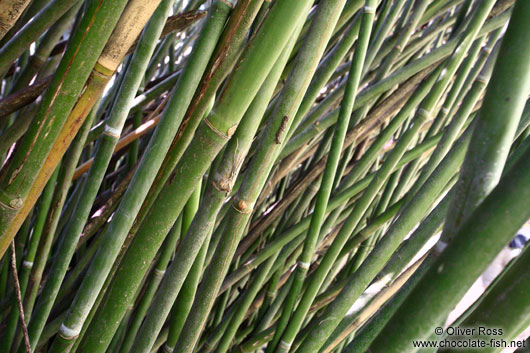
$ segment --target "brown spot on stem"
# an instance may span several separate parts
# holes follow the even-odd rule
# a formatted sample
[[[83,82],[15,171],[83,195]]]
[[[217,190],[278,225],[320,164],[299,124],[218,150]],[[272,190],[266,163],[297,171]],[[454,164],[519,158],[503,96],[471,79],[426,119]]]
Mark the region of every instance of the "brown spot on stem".
[[[288,116],[284,116],[282,119],[280,126],[277,131],[275,140],[276,144],[281,144],[282,141],[281,140],[284,133],[286,129],[288,121]]]

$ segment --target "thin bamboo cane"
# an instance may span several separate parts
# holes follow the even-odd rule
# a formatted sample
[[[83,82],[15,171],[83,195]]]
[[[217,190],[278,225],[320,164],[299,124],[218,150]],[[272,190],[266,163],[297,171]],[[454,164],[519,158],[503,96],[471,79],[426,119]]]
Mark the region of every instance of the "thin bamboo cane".
[[[512,207],[514,203],[524,205],[524,199],[530,191],[527,181],[529,170],[523,166],[530,161],[530,153],[527,154],[512,168],[461,227],[457,235],[431,267],[370,347],[372,351],[398,352],[411,351],[411,339],[427,339],[432,333],[432,329],[444,319],[447,313],[466,291],[518,229],[530,216],[527,210],[523,207],[507,213],[501,211],[506,207]],[[427,296],[440,304],[426,311],[418,300]],[[420,327],[404,323],[402,318],[405,309],[408,322],[410,318],[424,316]],[[400,336],[396,340],[396,335],[388,331],[398,320],[403,323],[400,327]],[[468,256],[476,247],[477,242],[482,243],[480,256]],[[438,286],[442,282],[445,288],[442,292]],[[462,267],[469,270],[464,273]],[[422,314],[420,310],[425,310]]]
[[[105,238],[102,245],[104,252],[98,252],[82,284],[85,290],[79,291],[72,305],[72,309],[64,324],[65,338],[71,338],[57,341],[56,349],[62,350],[64,346],[69,346],[79,333],[84,322],[95,300],[95,294],[101,289],[122,244],[134,220],[134,216],[138,211],[142,201],[147,193],[147,187],[153,182],[157,169],[162,163],[164,152],[167,151],[181,119],[175,119],[171,115],[180,111],[182,117],[188,102],[189,102],[202,74],[219,35],[229,10],[228,5],[220,4],[212,9],[212,15],[203,30],[203,41],[193,54],[201,60],[190,61],[173,92],[177,92],[170,101],[150,143],[157,148],[148,149],[149,153],[144,155],[135,175],[124,196],[106,232],[114,236]],[[128,207],[134,206],[133,216]]]
[[[293,9],[289,10],[290,6],[295,6],[295,4],[288,4],[283,2],[279,2],[273,9],[277,12],[277,17],[268,17],[269,21],[266,20],[249,48],[248,55],[251,55],[252,60],[257,59],[251,51],[254,47],[251,45],[258,39],[259,33],[263,33],[263,35],[271,35],[272,32],[267,33],[267,26],[271,26],[270,29],[274,28],[274,21],[288,21],[289,26],[295,26],[297,23],[290,23],[291,19],[287,20],[286,12],[283,11],[290,11],[296,13],[299,18],[304,18],[304,13],[308,8],[308,4],[304,3],[296,4],[295,11]],[[161,317],[165,317],[167,315],[168,307],[168,303],[164,303],[164,305],[152,310],[148,316],[147,320],[144,324],[143,328],[141,329],[139,337],[144,341],[152,340],[147,337],[152,337],[152,334],[147,335],[147,333],[144,338],[141,336],[145,334],[141,330],[145,328],[145,332],[149,332],[154,329],[155,330],[159,330],[160,320]],[[221,112],[226,109],[224,105],[226,104],[227,100],[228,91],[224,91],[226,92],[221,96],[221,101],[216,108],[215,106],[213,111],[217,114],[212,114],[207,118],[211,121],[212,117],[216,119],[222,116]],[[249,59],[247,59],[242,61],[240,68],[236,73],[240,73],[243,69],[245,63],[249,65],[255,64]],[[203,227],[211,227],[207,224],[211,222],[207,220],[211,215],[205,215],[207,218],[205,223],[197,222],[198,226]],[[290,32],[282,33],[281,37],[284,44],[289,37],[285,36],[292,34]],[[173,284],[177,286],[177,291],[178,293],[178,288],[181,284],[182,274],[180,274],[177,283]],[[218,196],[216,198],[222,197],[223,199],[227,196],[224,191],[220,192],[217,192]],[[236,77],[234,77],[230,80],[230,84],[226,89],[231,88],[231,85],[235,84]],[[225,122],[225,127],[222,131],[230,127],[229,122]],[[276,35],[276,41],[275,45],[282,44],[282,42],[278,42],[278,35]],[[278,50],[278,56],[279,54],[279,48],[275,46],[273,50]],[[213,210],[214,218],[218,210]],[[200,127],[196,134],[195,139],[197,138],[197,133],[202,130]],[[261,62],[263,66],[263,58],[260,58]],[[183,155],[181,162],[181,163],[185,160]],[[185,337],[183,332],[180,338]],[[180,345],[178,342],[177,346],[180,350]],[[234,119],[236,119],[238,115],[234,115]],[[233,175],[232,177],[228,180],[233,180]],[[186,324],[183,329],[186,330]],[[230,182],[225,185],[229,186]],[[177,293],[173,292],[173,296]],[[159,309],[160,313],[156,313]],[[270,62],[269,65],[273,65]],[[263,68],[267,70],[267,67]],[[179,170],[178,166],[176,170]],[[165,195],[162,192],[161,195]],[[168,203],[165,200],[164,203]],[[163,302],[166,302],[165,298]],[[194,312],[193,308],[191,312]],[[256,49],[259,47],[255,47]],[[176,183],[177,185],[180,183]],[[183,274],[185,275],[185,271]]]
[[[342,101],[338,119],[334,132],[332,143],[318,194],[316,203],[301,257],[299,259],[294,281],[284,307],[280,321],[272,341],[267,348],[268,353],[274,351],[278,345],[278,352],[288,351],[298,327],[292,325],[301,325],[301,321],[296,322],[295,318],[288,323],[295,302],[294,300],[298,295],[312,259],[330,195],[346,133],[362,73],[365,58],[374,18],[376,1],[367,1],[364,6],[357,44],[349,75],[348,82],[345,92],[345,96]],[[294,327],[294,330],[289,331],[289,327]]]
[[[184,152],[189,145],[199,124],[208,113],[215,99],[215,93],[232,68],[241,52],[240,48],[250,25],[260,5],[263,0],[249,0],[238,3],[233,12],[221,37],[202,81],[188,108],[170,149],[157,176],[157,183],[152,186],[138,216],[137,225],[141,224],[147,213],[151,208],[162,188],[168,180]],[[133,234],[138,229],[133,229]]]
[[[56,0],[51,2],[44,8],[28,23],[11,38],[0,50],[0,73],[5,73],[13,61],[24,52],[29,45],[39,37],[42,33],[62,16],[71,8],[75,6],[78,1],[64,0]]]
[[[24,218],[22,214],[27,214],[51,173],[41,178],[35,192],[30,194],[29,192],[45,159],[60,131],[68,113],[74,105],[77,97],[80,93],[104,45],[101,39],[109,37],[117,19],[109,20],[108,17],[116,17],[111,15],[121,11],[125,5],[124,1],[110,3],[106,1],[100,5],[95,3],[88,10],[80,29],[76,32],[66,53],[39,107],[35,121],[25,137],[2,176],[2,206],[1,218],[0,249],[0,255],[5,251],[6,244],[14,235]],[[29,195],[32,199],[26,202],[25,198]],[[18,213],[22,213],[20,217],[15,218]],[[78,62],[83,60],[83,66]],[[68,91],[70,94],[60,94]]]
[[[322,349],[322,353],[329,353],[351,333],[360,327],[364,321],[365,321],[390,299],[398,290],[404,286],[409,279],[415,272],[427,256],[425,255],[417,261],[403,272],[393,283],[381,290],[373,300],[363,308],[361,312],[355,315],[355,319],[341,332],[339,336],[332,340],[328,340],[329,343],[324,345],[325,349]]]
[[[259,126],[260,121],[257,117],[262,116],[278,81],[297,37],[297,32],[290,41],[289,45],[278,59],[256,97],[247,111],[233,138],[229,143],[225,150],[218,166],[212,174],[211,184],[206,187],[212,190],[206,190],[207,193],[212,192],[223,194],[226,198],[232,188],[239,168],[241,168],[241,163],[252,142],[252,138]],[[206,206],[202,209],[204,213],[208,208],[219,209],[225,197],[220,197],[218,202],[206,202]],[[195,241],[200,235],[195,233],[201,223],[198,218],[195,225],[195,228],[186,235],[187,239]],[[168,339],[168,346],[172,348],[176,345],[178,337],[174,337],[170,342]],[[179,335],[185,322],[186,317],[180,319]],[[176,265],[172,270],[179,269]],[[191,307],[192,300],[188,303]],[[209,199],[204,196],[206,201]]]

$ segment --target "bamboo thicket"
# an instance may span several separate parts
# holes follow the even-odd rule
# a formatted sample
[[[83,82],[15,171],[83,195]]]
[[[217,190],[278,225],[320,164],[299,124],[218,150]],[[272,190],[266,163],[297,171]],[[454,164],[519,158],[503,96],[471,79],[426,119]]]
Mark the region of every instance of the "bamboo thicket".
[[[49,352],[131,353],[256,352],[416,352],[415,341],[452,342],[469,338],[435,334],[436,327],[452,326],[502,328],[502,337],[473,335],[478,340],[502,339],[522,345],[530,322],[529,251],[518,231],[528,226],[530,190],[530,1],[524,0],[149,0],[0,0],[0,353]],[[447,318],[479,277],[505,248],[523,248],[478,299],[452,323]],[[501,347],[488,347],[485,352],[501,352]]]

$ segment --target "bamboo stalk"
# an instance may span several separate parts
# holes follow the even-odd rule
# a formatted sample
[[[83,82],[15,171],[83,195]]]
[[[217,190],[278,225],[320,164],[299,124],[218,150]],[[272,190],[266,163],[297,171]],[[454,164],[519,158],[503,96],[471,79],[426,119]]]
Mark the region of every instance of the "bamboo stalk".
[[[268,352],[273,352],[278,344],[277,352],[287,352],[302,322],[296,315],[288,322],[294,307],[295,299],[298,295],[312,259],[331,192],[340,156],[344,142],[362,72],[375,12],[376,1],[367,1],[364,6],[356,49],[349,74],[348,82],[345,92],[345,96],[342,101],[338,119],[334,132],[332,143],[317,197],[315,207],[302,253],[299,259],[294,281],[288,296],[273,340],[267,347]]]
[[[186,68],[187,72],[182,75],[175,90],[177,92],[169,102],[162,119],[158,126],[151,143],[159,148],[152,149],[151,155],[144,155],[136,174],[123,197],[114,217],[107,230],[107,234],[113,234],[112,238],[106,236],[102,245],[107,251],[97,254],[82,285],[86,290],[80,291],[72,304],[70,314],[65,320],[64,325],[65,337],[57,342],[54,349],[62,350],[73,344],[96,298],[92,293],[98,293],[102,287],[127,233],[135,219],[127,209],[128,205],[134,205],[137,213],[143,199],[147,193],[146,186],[152,183],[156,174],[156,169],[161,165],[164,153],[168,150],[172,138],[179,124],[179,118],[176,122],[170,114],[174,114],[176,109],[184,110],[181,104],[185,105],[191,98],[193,88],[197,86],[200,77],[210,55],[205,55],[200,62],[196,61]],[[197,49],[197,56],[211,53],[221,27],[224,23],[229,7],[221,4],[219,9],[214,9],[209,21],[203,31],[204,41],[202,48]],[[183,90],[178,89],[179,85]]]
[[[363,15],[363,0],[287,1],[241,0],[232,8],[232,1],[168,0],[150,2],[34,0],[0,42],[4,74],[0,75],[0,202],[7,205],[14,198],[21,210],[0,209],[0,244],[14,236],[17,278],[10,275],[9,259],[0,259],[0,330],[2,352],[25,352],[14,285],[20,282],[31,347],[36,351],[199,352],[411,351],[404,340],[437,339],[429,330],[443,322],[464,291],[527,214],[520,198],[525,197],[527,173],[522,166],[528,158],[530,112],[523,71],[527,49],[496,61],[512,31],[501,28],[509,21],[520,24],[513,12],[514,0],[396,0],[369,1],[376,13]],[[511,289],[523,283],[510,274],[498,288],[501,278],[452,325],[461,325],[469,315],[476,326],[485,313],[512,312],[522,319],[501,324],[513,338],[526,320],[519,307],[524,303]],[[505,102],[491,91],[495,81],[518,101]],[[478,173],[478,192],[472,198],[464,180],[472,180]],[[512,112],[509,124],[498,129],[504,110]],[[426,250],[422,264],[406,270],[422,250]],[[454,216],[467,228],[449,232]],[[471,161],[484,155],[489,163],[470,168]],[[441,240],[429,250],[426,246],[443,228]],[[459,232],[495,232],[468,238]],[[425,305],[427,293],[441,305]],[[462,164],[472,178],[458,176]],[[492,306],[501,292],[509,297]],[[196,26],[190,25],[207,13],[208,17]],[[24,87],[49,77],[28,91]],[[493,183],[479,177],[491,173]],[[520,72],[511,86],[509,75]]]
[[[529,248],[526,248],[514,261],[502,275],[500,279],[494,285],[492,289],[488,288],[488,293],[481,299],[480,303],[461,323],[462,327],[479,327],[498,328],[503,330],[502,337],[507,340],[513,340],[527,327],[530,319],[528,315],[528,311],[524,309],[527,305],[527,296],[523,295],[528,292],[528,276],[520,276],[528,269],[529,261]],[[494,347],[485,350],[485,352],[493,352],[499,350]],[[511,320],[506,320],[509,316]]]
[[[392,351],[399,352],[410,350],[410,337],[417,339],[428,338],[432,333],[432,329],[444,319],[448,310],[453,307],[450,303],[455,303],[480,274],[529,216],[528,211],[522,208],[520,212],[510,212],[509,216],[501,211],[505,207],[510,207],[515,202],[524,203],[523,199],[528,192],[528,168],[517,168],[530,161],[530,154],[526,153],[525,157],[511,170],[506,175],[463,225],[454,240],[447,247],[425,275],[370,347],[374,351]],[[407,311],[405,315],[409,321],[411,317],[418,318],[422,305],[418,305],[419,296],[427,296],[432,299],[440,300],[440,306],[425,311],[421,328],[414,328],[402,321],[403,311]],[[481,256],[458,256],[472,253],[471,248],[476,241],[489,246],[481,247]],[[403,323],[400,327],[400,336],[397,340],[389,330],[398,320]],[[439,287],[434,290],[432,284],[441,282],[433,281],[433,277],[439,279],[443,278],[444,287],[443,294]],[[462,266],[473,271],[462,273]]]
[[[0,7],[0,39],[2,39],[15,23],[20,16],[23,12],[30,2],[29,0],[13,0],[3,2]]]
[[[5,73],[11,64],[18,56],[22,54],[26,47],[34,41],[50,26],[62,16],[71,8],[76,6],[77,1],[59,0],[55,0],[42,9],[36,16],[13,36],[0,50],[0,73]],[[24,1],[13,1],[20,3]],[[1,33],[0,37],[4,37]]]
[[[522,113],[530,86],[530,70],[527,60],[530,56],[530,49],[525,46],[521,46],[522,34],[526,29],[522,21],[519,28],[512,24],[502,42],[498,60],[493,72],[479,116],[467,157],[458,183],[454,200],[444,226],[443,241],[449,242],[459,226],[497,183],[500,177],[516,130]],[[527,7],[521,6],[519,1],[513,11],[529,11]],[[511,19],[519,19],[518,15],[514,14]]]
[[[76,34],[55,75],[38,109],[35,123],[24,137],[23,146],[17,150],[11,161],[10,165],[2,175],[2,206],[1,218],[0,249],[0,254],[3,254],[7,245],[18,229],[40,193],[54,168],[47,169],[34,188],[35,192],[29,193],[54,142],[59,135],[68,113],[73,108],[76,98],[80,93],[104,44],[101,39],[110,36],[112,30],[117,21],[104,21],[114,11],[120,12],[125,4],[121,2],[114,2],[110,4],[106,1],[100,7],[97,3],[87,9],[88,13],[79,30]],[[67,133],[68,130],[63,130],[72,140],[74,136]],[[72,93],[68,95],[59,94],[66,91]],[[83,65],[79,65],[79,61],[83,61]],[[94,82],[102,82],[96,78]],[[85,35],[85,29],[90,33]],[[29,201],[24,200],[29,196]]]

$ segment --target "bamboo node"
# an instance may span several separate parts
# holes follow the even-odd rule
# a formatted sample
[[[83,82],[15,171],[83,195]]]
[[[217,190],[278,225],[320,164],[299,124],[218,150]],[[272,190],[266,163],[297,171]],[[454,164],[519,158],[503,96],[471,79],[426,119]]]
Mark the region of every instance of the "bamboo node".
[[[365,13],[375,13],[375,9],[373,7],[369,6],[364,6],[364,8],[363,9]]]
[[[284,342],[286,341],[282,340],[279,343],[279,347],[288,351],[290,348],[292,344],[293,343]]]
[[[206,351],[210,351],[213,350],[214,347],[212,346],[208,340],[206,340],[204,344],[204,347]]]
[[[19,209],[23,206],[23,202],[22,198],[18,197],[16,198],[11,200],[9,204],[10,206],[14,208]]]
[[[217,129],[208,119],[204,119],[205,124],[217,135],[225,140],[227,140],[231,137],[230,136]]]
[[[255,258],[252,258],[248,260],[244,263],[243,267],[246,267],[250,269],[252,264],[255,260]]]
[[[288,116],[284,116],[278,129],[275,136],[275,143],[277,144],[281,144],[282,142],[282,138],[283,134],[287,128],[287,125],[289,120]]]
[[[418,115],[426,120],[430,120],[432,118],[431,113],[427,110],[423,108],[420,108],[418,111]]]
[[[214,188],[218,191],[227,194],[229,194],[231,190],[230,184],[231,184],[228,180],[224,179],[222,179],[218,181],[214,180],[211,183]]]
[[[248,214],[252,213],[253,209],[249,207],[248,203],[247,202],[243,200],[239,200],[239,201],[234,200],[234,201],[232,204],[234,209],[238,212],[244,214]]]
[[[164,351],[168,353],[173,353],[174,349],[171,347],[166,343],[164,346]]]
[[[301,261],[298,261],[297,263],[298,267],[299,267],[305,270],[309,270],[310,266],[310,263]]]
[[[156,274],[163,275],[167,272],[166,271],[165,269],[163,270],[156,268],[154,270]]]
[[[236,1],[237,0],[221,0],[221,2],[222,2],[231,8],[234,8]]]
[[[3,202],[0,198],[0,206],[1,206],[6,209],[15,210],[15,211],[20,209],[23,205],[24,203],[22,198],[18,197],[8,200],[10,201],[7,203]]]
[[[104,134],[111,137],[118,138],[121,136],[121,129],[118,129],[108,125],[107,123],[104,128]]]
[[[487,55],[491,54],[492,49],[490,47],[486,46],[482,47],[482,49],[483,53]]]
[[[485,85],[487,84],[487,79],[485,75],[481,74],[476,78],[476,82],[481,83]]]
[[[106,67],[97,61],[92,71],[92,74],[106,81],[110,79],[112,76],[115,70],[111,70]]]
[[[24,260],[22,264],[23,267],[29,269],[31,269],[32,268],[34,263],[29,261]]]
[[[234,125],[228,129],[227,134],[227,135],[231,137],[235,132],[237,128],[237,124],[235,125]]]
[[[63,322],[59,330],[59,335],[66,340],[71,340],[75,339],[79,336],[80,330],[79,330],[68,328]]]
[[[444,251],[448,244],[446,243],[448,242],[443,241],[440,239],[435,245],[434,250],[436,255],[439,255]]]

